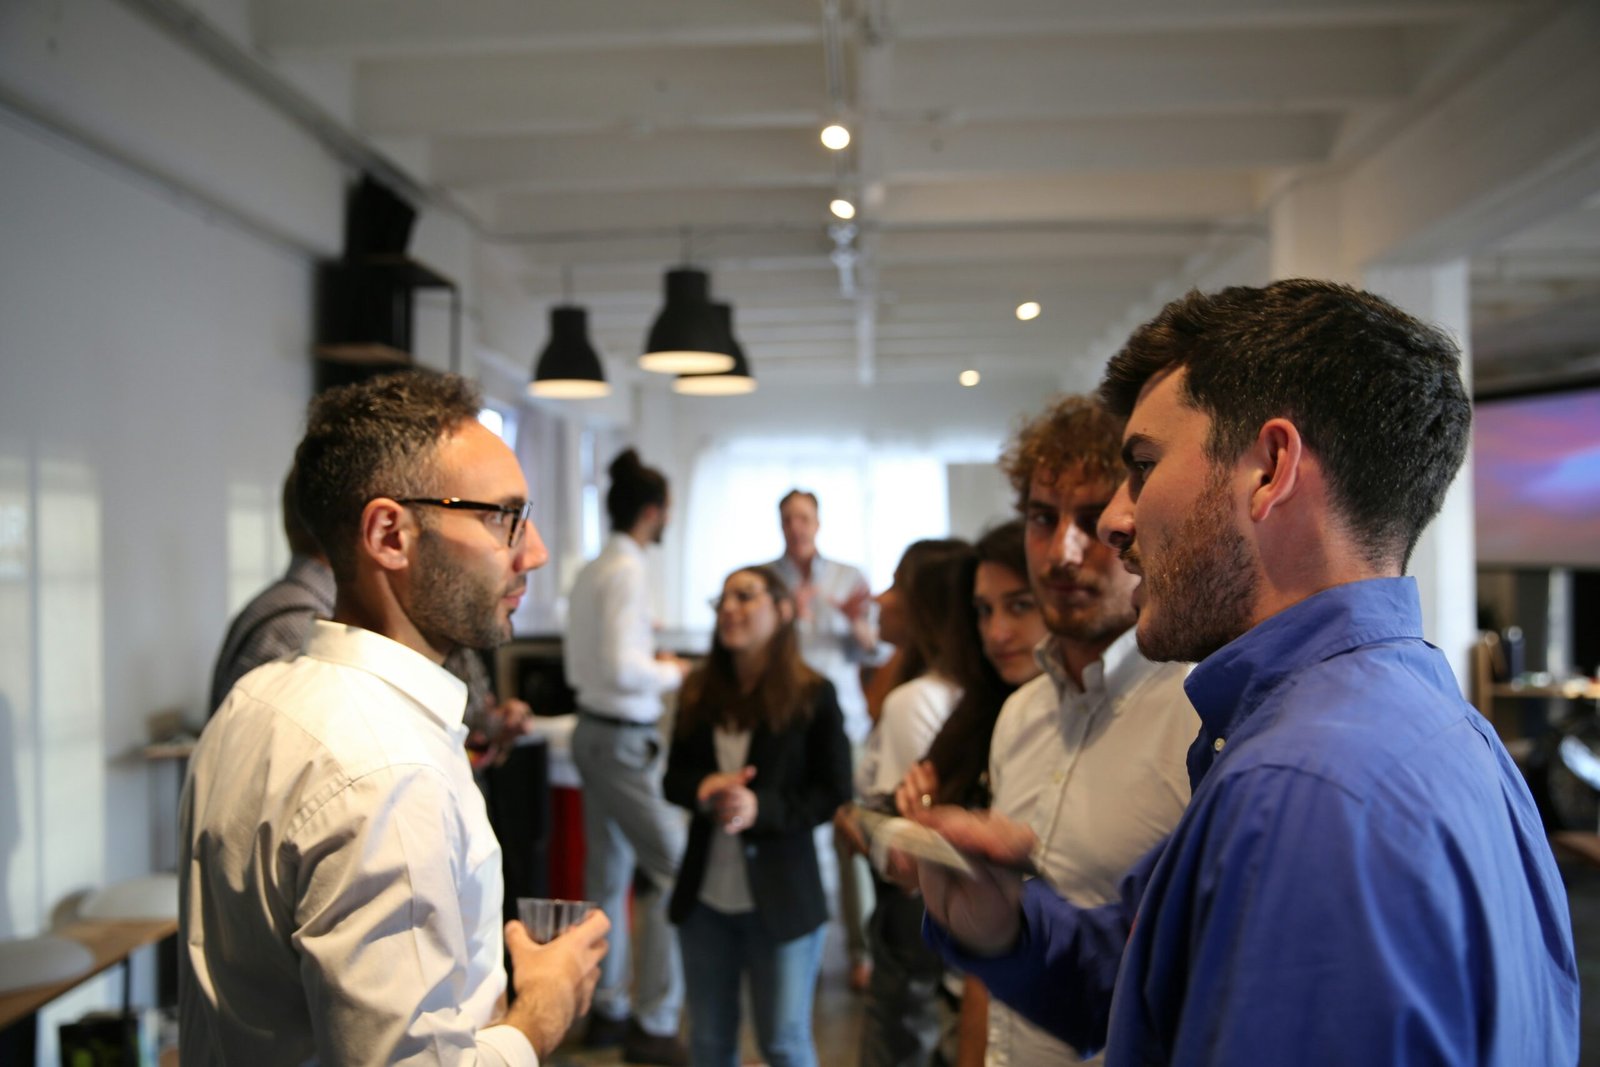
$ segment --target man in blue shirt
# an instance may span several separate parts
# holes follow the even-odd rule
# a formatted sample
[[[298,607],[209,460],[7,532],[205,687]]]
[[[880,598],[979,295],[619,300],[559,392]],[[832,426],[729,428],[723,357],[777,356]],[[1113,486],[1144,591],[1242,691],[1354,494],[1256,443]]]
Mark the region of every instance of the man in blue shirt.
[[[1002,1000],[1078,1047],[1105,1045],[1107,1063],[1571,1064],[1577,1061],[1578,983],[1565,895],[1528,790],[1492,729],[1464,700],[1442,654],[1422,639],[1419,597],[1404,568],[1422,530],[1436,513],[1464,455],[1471,416],[1452,342],[1376,297],[1328,283],[1299,280],[1180,298],[1135,333],[1108,366],[1100,396],[1127,421],[1122,452],[1129,476],[1101,517],[1099,533],[1143,580],[1135,595],[1138,644],[1150,659],[1199,661],[1185,686],[1203,725],[1188,757],[1194,798],[1172,835],[1126,875],[1119,903],[1082,910],[1015,872],[1032,848],[1031,833],[1002,819],[934,809],[926,820],[967,852],[989,860],[972,879],[921,863],[931,941]]]

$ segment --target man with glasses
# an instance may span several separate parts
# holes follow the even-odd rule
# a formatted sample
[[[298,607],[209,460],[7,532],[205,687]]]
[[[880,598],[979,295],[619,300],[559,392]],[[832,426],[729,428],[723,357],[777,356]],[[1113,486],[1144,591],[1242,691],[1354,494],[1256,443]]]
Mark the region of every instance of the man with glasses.
[[[183,1063],[384,1063],[476,1057],[476,1062],[532,1065],[552,1052],[592,994],[609,924],[599,913],[545,946],[534,945],[519,923],[502,924],[501,856],[464,752],[466,687],[440,665],[456,649],[487,649],[507,640],[528,572],[548,557],[530,518],[526,484],[511,450],[478,423],[476,391],[460,378],[418,373],[392,376],[326,393],[314,401],[296,458],[298,511],[328,560],[337,588],[332,620],[317,620],[301,655],[262,666],[236,684],[204,732],[190,766],[181,805],[180,994]],[[509,951],[516,1000],[506,1008],[505,952]]]

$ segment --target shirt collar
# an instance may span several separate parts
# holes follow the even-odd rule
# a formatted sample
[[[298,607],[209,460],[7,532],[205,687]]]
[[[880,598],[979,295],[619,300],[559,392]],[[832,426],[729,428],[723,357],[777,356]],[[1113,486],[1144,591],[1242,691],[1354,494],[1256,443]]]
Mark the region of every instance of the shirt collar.
[[[1227,738],[1264,702],[1281,682],[1296,672],[1361,645],[1398,638],[1422,639],[1421,603],[1415,580],[1408,577],[1370,579],[1343,584],[1317,593],[1267,618],[1198,664],[1186,680],[1185,689],[1203,724],[1202,737]]]
[[[1135,629],[1130,627],[1107,647],[1100,657],[1084,669],[1082,692],[1108,694],[1115,697],[1127,692],[1157,666],[1138,652]],[[1080,691],[1067,670],[1058,639],[1051,635],[1035,648],[1035,659],[1052,680],[1059,701],[1069,692],[1076,693]]]
[[[467,685],[447,670],[416,651],[378,633],[358,627],[318,619],[303,654],[322,660],[365,671],[383,680],[409,697],[446,729],[457,729],[462,726],[467,696]]]
[[[607,546],[608,551],[620,552],[642,558],[644,554],[644,547],[626,532],[614,531],[610,536]]]

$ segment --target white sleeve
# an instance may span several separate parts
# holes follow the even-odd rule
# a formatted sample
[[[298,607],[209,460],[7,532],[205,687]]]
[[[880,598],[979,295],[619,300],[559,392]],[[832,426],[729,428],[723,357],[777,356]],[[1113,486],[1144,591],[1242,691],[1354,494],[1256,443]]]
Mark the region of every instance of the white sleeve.
[[[654,694],[673,691],[681,684],[682,676],[674,665],[656,660],[651,625],[651,607],[643,565],[631,561],[612,570],[596,588],[599,634],[598,663],[609,686],[621,692]]]
[[[954,701],[948,688],[927,679],[917,679],[896,687],[885,697],[878,727],[881,736],[878,747],[878,761],[871,792],[875,794],[892,793],[913,763],[924,758],[934,738],[952,710]]]
[[[524,1034],[509,1026],[484,1027],[462,1007],[473,991],[467,989],[467,961],[486,931],[468,931],[461,906],[463,880],[468,876],[464,829],[455,799],[443,778],[431,767],[389,767],[352,782],[290,826],[279,860],[285,882],[295,887],[294,944],[319,1061],[327,1065],[428,1064],[443,1062],[500,1067],[537,1067],[538,1058]],[[499,941],[499,915],[495,915],[489,934]]]

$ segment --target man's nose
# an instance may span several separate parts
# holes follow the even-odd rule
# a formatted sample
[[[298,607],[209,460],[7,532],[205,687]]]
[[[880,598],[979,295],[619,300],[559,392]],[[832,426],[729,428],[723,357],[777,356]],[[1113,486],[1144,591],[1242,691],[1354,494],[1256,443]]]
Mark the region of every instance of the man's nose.
[[[531,519],[527,523],[521,542],[513,557],[513,565],[518,573],[536,569],[548,562],[549,556],[548,551],[536,526]]]
[[[1053,548],[1053,563],[1057,566],[1080,566],[1093,539],[1075,522],[1063,518],[1063,528],[1058,529]]]
[[[1134,536],[1133,507],[1128,480],[1124,479],[1101,514],[1097,526],[1097,535],[1100,540],[1120,552],[1124,551],[1132,545]]]

